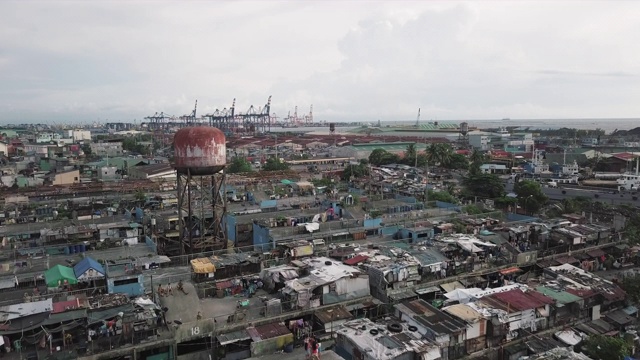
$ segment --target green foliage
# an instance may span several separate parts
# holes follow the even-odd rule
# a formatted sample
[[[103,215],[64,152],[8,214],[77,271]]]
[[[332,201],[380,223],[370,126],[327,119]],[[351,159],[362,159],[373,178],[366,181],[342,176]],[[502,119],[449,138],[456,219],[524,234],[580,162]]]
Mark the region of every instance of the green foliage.
[[[450,161],[453,155],[453,151],[452,147],[448,144],[442,143],[433,143],[429,145],[426,151],[427,160],[430,164],[437,165],[446,166]]]
[[[83,144],[81,148],[84,153],[86,156],[90,156],[92,155],[92,151],[90,145],[88,144]]]
[[[632,301],[636,302],[640,301],[640,275],[630,275],[624,277],[621,285],[624,290]]]
[[[514,187],[514,191],[518,196],[518,204],[524,209],[526,213],[530,213],[534,214],[540,210],[545,205],[549,198],[544,194],[540,185],[538,182],[528,180],[524,180],[516,183]]]
[[[369,162],[373,165],[377,166],[397,163],[401,160],[398,155],[390,153],[383,149],[374,149],[371,153],[369,157]]]
[[[478,172],[471,173],[471,170],[463,180],[463,184],[465,188],[465,195],[469,197],[477,197],[494,199],[503,197],[505,194],[505,189],[503,181],[495,174],[485,174]]]
[[[458,200],[452,195],[448,192],[444,191],[438,191],[428,190],[428,201],[440,201],[455,204],[459,203],[458,202]]]
[[[136,201],[140,201],[141,202],[146,200],[146,195],[142,190],[138,190],[135,194],[135,197]]]
[[[632,348],[630,344],[622,338],[602,335],[592,335],[584,343],[583,348],[589,356],[596,360],[622,360],[626,356],[631,355]]]
[[[449,159],[443,166],[449,169],[458,170],[465,170],[469,168],[469,161],[465,155],[454,153],[452,153]]]
[[[226,169],[227,173],[245,173],[252,172],[253,170],[251,165],[245,158],[239,157],[237,157],[233,159],[233,160]]]
[[[505,208],[509,206],[513,206],[518,203],[516,198],[515,198],[503,196],[494,200],[494,204],[498,207],[500,207]]]
[[[416,145],[414,144],[409,144],[404,154],[403,161],[403,163],[407,165],[414,166],[416,163],[417,154]]]
[[[471,204],[463,207],[463,212],[472,215],[481,214],[485,212],[479,207],[475,205]]]
[[[343,172],[341,178],[342,180],[349,181],[360,177],[369,176],[369,171],[368,162],[365,160],[361,160],[360,164],[356,165],[348,165]]]
[[[137,153],[143,155],[149,155],[151,150],[149,146],[138,143],[141,142],[151,141],[150,136],[137,136],[133,137],[128,137],[124,138],[122,143],[123,149],[130,152]]]
[[[323,178],[319,179],[313,178],[315,179],[311,179],[311,181],[315,187],[320,187],[324,186],[328,187],[333,185],[333,184],[332,180],[328,178]]]
[[[287,170],[289,169],[289,165],[279,159],[275,158],[271,158],[267,159],[266,163],[264,164],[263,169],[265,171],[276,171]]]

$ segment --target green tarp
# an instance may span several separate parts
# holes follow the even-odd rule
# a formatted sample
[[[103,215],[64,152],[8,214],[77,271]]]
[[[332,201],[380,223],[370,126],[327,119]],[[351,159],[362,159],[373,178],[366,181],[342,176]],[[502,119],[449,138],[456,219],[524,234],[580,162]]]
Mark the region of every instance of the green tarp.
[[[282,181],[281,179],[281,183],[285,185],[290,185],[295,183],[287,179],[283,179]]]
[[[72,268],[60,265],[56,265],[44,273],[45,281],[48,287],[58,287],[59,283],[64,284],[66,279],[68,284],[78,284],[76,277]]]

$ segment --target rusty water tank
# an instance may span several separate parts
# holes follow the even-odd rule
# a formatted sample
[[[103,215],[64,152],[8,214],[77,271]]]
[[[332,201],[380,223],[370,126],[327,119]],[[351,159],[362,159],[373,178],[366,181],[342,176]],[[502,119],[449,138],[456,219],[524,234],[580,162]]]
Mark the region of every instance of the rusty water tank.
[[[182,128],[175,134],[174,139],[175,158],[174,167],[179,174],[204,175],[211,175],[220,172],[226,165],[226,139],[224,133],[217,128],[204,126]]]

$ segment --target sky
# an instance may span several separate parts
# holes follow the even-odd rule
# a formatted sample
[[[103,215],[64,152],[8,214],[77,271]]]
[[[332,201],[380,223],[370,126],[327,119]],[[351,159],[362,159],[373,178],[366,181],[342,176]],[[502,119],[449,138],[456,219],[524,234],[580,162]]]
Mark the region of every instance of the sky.
[[[640,117],[640,1],[611,1],[505,1],[443,2],[421,1],[162,1],[0,1],[0,115],[0,124],[31,122],[49,123],[139,121],[157,112],[177,116],[190,113],[198,99],[198,115],[229,107],[235,97],[237,111],[244,112],[251,106],[262,107],[272,95],[272,112],[281,119],[298,106],[298,115],[307,114],[312,104],[315,120],[336,121],[414,120],[420,107],[422,120],[617,118]]]

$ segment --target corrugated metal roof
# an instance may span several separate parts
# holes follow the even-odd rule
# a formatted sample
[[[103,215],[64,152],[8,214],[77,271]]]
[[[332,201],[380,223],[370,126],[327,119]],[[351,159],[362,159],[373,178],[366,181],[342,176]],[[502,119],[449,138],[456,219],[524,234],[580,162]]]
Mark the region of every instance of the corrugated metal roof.
[[[345,259],[344,263],[352,266],[365,261],[368,259],[368,256],[362,255],[358,255],[354,257],[346,260]]]
[[[271,324],[262,325],[260,326],[247,328],[247,331],[254,341],[264,340],[286,335],[291,333],[287,327],[279,323],[273,323]]]
[[[552,304],[555,300],[540,293],[533,291],[524,292],[518,289],[490,295],[482,299],[483,302],[487,302],[491,305],[503,308],[505,310],[516,311],[520,311],[533,309],[547,305]]]
[[[235,331],[230,333],[222,334],[217,336],[217,339],[220,344],[224,346],[225,345],[237,342],[251,339],[251,337],[247,331],[247,330],[243,329],[241,330]]]
[[[581,298],[577,296],[566,291],[558,291],[554,289],[548,287],[542,286],[538,286],[535,290],[556,300],[558,303],[565,304],[576,302],[581,300]]]

